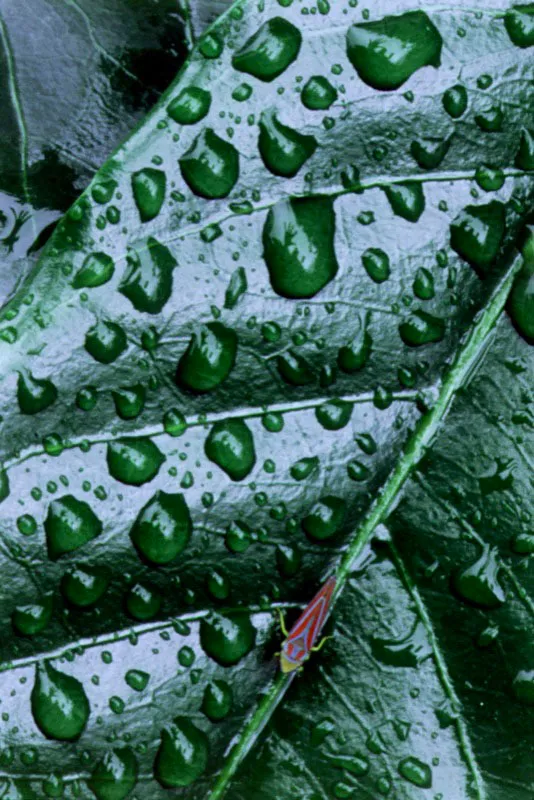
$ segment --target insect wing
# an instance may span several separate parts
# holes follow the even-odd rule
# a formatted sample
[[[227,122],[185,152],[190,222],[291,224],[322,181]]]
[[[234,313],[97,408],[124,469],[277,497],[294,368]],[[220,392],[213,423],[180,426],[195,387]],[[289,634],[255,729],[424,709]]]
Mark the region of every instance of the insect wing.
[[[295,658],[297,652],[301,659],[310,652],[319,634],[327,613],[335,584],[335,578],[331,577],[318,592],[298,619],[289,633],[286,650]]]

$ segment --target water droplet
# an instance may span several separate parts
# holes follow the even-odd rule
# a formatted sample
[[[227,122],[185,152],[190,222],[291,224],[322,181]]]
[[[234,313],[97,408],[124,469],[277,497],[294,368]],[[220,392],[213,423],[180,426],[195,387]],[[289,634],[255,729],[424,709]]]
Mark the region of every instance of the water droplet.
[[[178,661],[181,666],[185,668],[189,668],[194,663],[195,659],[195,653],[191,648],[187,646],[183,646],[178,653]]]
[[[128,670],[125,676],[125,680],[129,687],[138,692],[144,691],[150,679],[150,674],[140,670],[132,669],[133,670]]]
[[[373,396],[373,402],[374,406],[380,410],[384,410],[388,408],[391,404],[393,400],[391,391],[389,388],[382,385],[378,385],[375,390]]]
[[[182,435],[187,428],[187,420],[183,413],[177,409],[172,409],[165,413],[163,423],[165,433],[173,437],[178,437]]]
[[[117,323],[100,321],[87,332],[85,339],[85,348],[92,357],[99,362],[105,364],[109,364],[116,360],[127,347],[127,342],[124,330]]]
[[[177,717],[173,722],[161,731],[161,741],[154,764],[154,774],[159,783],[165,787],[172,788],[189,786],[200,777],[207,767],[209,752],[209,743],[206,734],[185,717]]]
[[[313,382],[314,376],[308,363],[305,358],[297,353],[293,350],[289,350],[277,357],[277,368],[283,380],[290,385],[299,386],[305,385]]]
[[[177,262],[167,247],[161,244],[153,237],[149,237],[144,245],[136,249],[130,248],[126,257],[128,266],[119,286],[119,290],[132,304],[137,311],[155,314],[160,312],[172,294],[172,274]]]
[[[117,182],[113,179],[99,179],[93,185],[91,189],[91,195],[94,201],[100,204],[106,204],[112,199],[114,191],[117,187]]]
[[[534,344],[534,236],[530,236],[522,248],[522,252],[524,259],[522,268],[515,277],[508,303],[508,311],[515,326],[528,343]]]
[[[487,192],[494,191],[498,191],[504,185],[505,179],[503,171],[499,168],[494,168],[488,165],[482,165],[477,168],[475,175],[476,181],[480,188]]]
[[[146,393],[145,388],[140,384],[129,387],[122,387],[112,392],[115,408],[118,416],[125,420],[132,419],[138,416],[144,408]]]
[[[227,716],[231,708],[233,700],[233,696],[231,687],[226,681],[220,680],[214,680],[207,685],[203,695],[202,710],[205,715],[213,722],[221,720]]]
[[[57,398],[57,390],[54,384],[48,379],[41,379],[35,378],[29,371],[19,372],[17,388],[17,398],[19,407],[22,414],[32,415],[40,412],[44,410],[54,403]]]
[[[194,193],[199,196],[209,199],[226,197],[233,188],[238,179],[239,173],[239,156],[235,147],[230,143],[222,139],[211,128],[205,128],[196,138],[187,152],[179,160],[180,168],[184,179]]]
[[[42,662],[37,665],[34,685],[31,695],[31,704],[33,716],[36,724],[42,733],[48,738],[67,741],[75,740],[80,736],[87,722],[90,711],[89,703],[82,685],[77,679],[54,668],[47,662]]]
[[[372,455],[377,452],[377,445],[374,439],[370,434],[365,433],[361,433],[354,436],[355,440],[358,446],[364,453],[368,455]]]
[[[119,439],[109,443],[107,447],[107,464],[110,475],[117,480],[126,484],[139,486],[153,479],[158,472],[165,458],[159,449],[150,439],[132,437]]]
[[[263,230],[264,256],[273,288],[279,295],[289,298],[309,298],[314,296],[335,277],[338,267],[334,246],[335,226],[335,216],[332,199],[327,197],[311,197],[307,198],[292,198],[280,201],[269,211]]]
[[[190,86],[183,89],[176,98],[175,97],[167,107],[167,112],[172,119],[178,123],[184,125],[188,125],[197,123],[207,115],[211,104],[211,96],[210,92],[199,87]]]
[[[151,619],[158,613],[161,605],[161,597],[159,593],[147,585],[138,582],[131,587],[126,597],[126,605],[128,613],[136,619],[143,621]]]
[[[319,465],[319,458],[315,456],[311,457],[305,457],[296,462],[291,466],[290,473],[292,478],[299,481],[304,480],[309,477],[312,473],[318,469]]]
[[[485,608],[494,608],[503,604],[506,598],[504,590],[499,581],[500,564],[498,558],[498,554],[486,544],[483,546],[482,553],[474,563],[455,574],[453,578],[453,587],[462,599],[477,606]]]
[[[231,618],[225,615],[214,615],[207,619],[202,620],[200,626],[200,638],[201,644],[207,655],[223,666],[230,666],[236,664],[251,651],[255,643],[256,631],[248,615],[241,614]]]
[[[53,608],[53,603],[52,594],[46,594],[39,603],[30,604],[17,606],[12,615],[12,623],[18,632],[27,636],[32,636],[37,634],[46,628],[52,616]]]
[[[353,460],[347,464],[347,473],[350,479],[354,481],[359,482],[365,481],[368,477],[370,473],[369,469],[366,465],[361,462],[357,460]]]
[[[75,289],[86,288],[92,288],[97,287],[109,281],[113,275],[115,269],[113,259],[108,255],[102,252],[94,252],[87,256],[74,278],[72,284]]]
[[[461,117],[467,109],[468,98],[467,91],[461,84],[457,84],[445,91],[443,95],[442,101],[445,111],[454,119]]]
[[[413,291],[415,296],[422,300],[432,299],[435,295],[434,279],[432,274],[427,268],[419,268],[414,279],[413,286]]]
[[[298,29],[288,21],[280,17],[274,17],[263,24],[255,34],[251,37],[233,57],[232,64],[236,70],[250,74],[260,80],[270,82],[282,74],[297,57],[301,46],[302,37]]]
[[[232,274],[228,287],[225,294],[225,299],[224,308],[233,309],[237,304],[244,293],[247,291],[248,287],[246,272],[243,267],[238,267]]]
[[[534,705],[534,670],[520,670],[514,679],[513,684],[513,689],[515,697],[521,702],[528,705]]]
[[[219,601],[226,600],[230,594],[230,583],[226,576],[219,570],[213,569],[206,575],[206,586],[209,593],[213,598]]]
[[[416,622],[413,628],[406,636],[399,639],[391,638],[384,639],[371,637],[371,648],[374,656],[379,662],[389,666],[417,668],[423,661],[432,655],[432,651],[424,625],[420,622]]]
[[[358,327],[357,332],[350,343],[340,348],[338,352],[337,363],[340,369],[347,374],[351,374],[363,368],[367,363],[371,353],[372,343],[372,339],[365,322],[358,318]]]
[[[390,263],[388,255],[382,250],[378,248],[368,248],[362,255],[362,263],[370,278],[377,283],[381,283],[389,278],[390,272]]]
[[[362,80],[371,87],[380,90],[391,90],[399,88],[418,70],[426,66],[440,67],[442,40],[438,31],[424,11],[414,11],[397,16],[389,16],[377,21],[360,23],[350,26],[347,35],[347,55]]]
[[[519,555],[528,555],[534,553],[534,533],[520,533],[514,537],[511,543],[512,550]]]
[[[36,532],[37,528],[37,523],[34,517],[28,514],[25,514],[17,518],[17,527],[20,533],[26,536],[31,536]]]
[[[42,787],[46,797],[55,798],[62,798],[64,795],[64,783],[62,778],[58,775],[52,772],[43,782]],[[30,794],[27,799],[28,800],[34,800]],[[23,795],[22,800],[26,800],[24,797]],[[16,798],[12,799],[16,800]]]
[[[9,481],[6,470],[0,469],[0,503],[4,501],[9,495],[10,491]]]
[[[255,465],[256,459],[253,436],[250,430],[244,421],[240,419],[231,419],[215,423],[212,428],[205,443],[205,452],[207,457],[227,473],[232,480],[237,481],[243,480],[251,471]]]
[[[182,387],[194,392],[200,393],[209,391],[219,386],[229,375],[234,365],[237,351],[237,336],[233,330],[218,322],[210,322],[205,325],[199,326],[192,336],[189,344],[178,365],[176,375],[176,382]]]
[[[246,523],[239,521],[234,521],[227,527],[225,542],[227,547],[231,552],[242,553],[246,551],[250,545],[252,540],[252,531]]]
[[[526,170],[534,170],[534,133],[530,130],[524,127],[521,131],[520,143],[515,158],[515,164],[519,169]]]
[[[330,734],[334,733],[336,729],[336,725],[333,719],[329,718],[322,719],[312,728],[310,738],[312,747],[318,747],[323,743]]]
[[[476,643],[478,647],[482,648],[486,648],[490,646],[494,642],[495,642],[499,635],[499,627],[496,625],[487,625],[479,634],[476,639]]]
[[[475,121],[477,125],[482,131],[489,132],[497,132],[502,129],[503,117],[503,111],[497,106],[491,106],[478,115],[475,115]]]
[[[87,782],[89,787],[95,795],[98,800],[124,800],[136,785],[138,770],[137,760],[130,748],[123,747],[108,751],[97,764]]]
[[[305,107],[311,110],[327,110],[336,101],[338,94],[336,90],[327,79],[321,76],[312,76],[304,86],[301,95],[301,100]]]
[[[305,135],[279,122],[273,109],[262,112],[259,125],[260,133],[258,142],[260,154],[266,167],[275,175],[289,178],[294,176],[315,151],[317,143],[314,137],[310,135]]]
[[[263,415],[262,419],[262,423],[265,429],[269,432],[273,433],[277,433],[284,429],[284,419],[281,413],[274,412],[270,412]]]
[[[88,386],[81,389],[76,396],[76,404],[82,411],[91,411],[96,405],[98,398],[98,390],[94,387]]]
[[[299,572],[302,562],[302,555],[297,547],[290,545],[278,545],[276,549],[276,559],[278,568],[281,574],[286,577],[291,577]]]
[[[224,44],[216,32],[208,32],[200,39],[198,47],[203,56],[208,59],[214,59],[219,57],[223,50]]]
[[[340,529],[344,521],[346,510],[346,505],[343,499],[330,495],[323,497],[313,505],[309,512],[302,520],[302,526],[307,535],[312,539],[321,541],[332,538]]]
[[[169,494],[162,491],[157,491],[141,510],[130,532],[131,539],[141,555],[153,563],[160,564],[168,563],[184,550],[188,543],[191,535],[192,525],[188,507],[182,494]]]
[[[413,756],[408,756],[400,761],[398,765],[399,774],[408,781],[421,788],[431,788],[432,784],[432,772],[430,766]]]
[[[360,755],[331,755],[327,758],[329,764],[344,770],[357,777],[363,777],[369,770],[369,763],[368,759]]]
[[[412,141],[410,148],[413,157],[421,168],[427,170],[435,169],[440,165],[448,151],[450,146],[450,139],[442,139],[430,137],[427,137]]]
[[[166,174],[162,171],[151,167],[147,167],[133,174],[131,179],[134,198],[142,222],[147,222],[155,218],[159,213],[165,198],[166,182]]]
[[[50,503],[44,525],[46,535],[48,554],[51,559],[56,559],[65,553],[71,552],[82,546],[100,534],[102,530],[101,522],[87,503],[79,500],[70,494],[54,500]]]
[[[499,252],[505,234],[505,210],[503,204],[497,201],[493,201],[486,205],[467,206],[455,219],[451,225],[451,245],[454,250],[484,276],[490,266],[495,260]]]
[[[519,47],[526,48],[534,45],[534,16],[532,3],[513,6],[505,12],[504,19],[505,28],[513,44]]]
[[[407,182],[402,184],[396,184],[383,188],[394,214],[414,223],[418,221],[425,208],[425,199],[421,183],[411,182]]]
[[[95,604],[103,595],[109,586],[110,580],[108,571],[102,567],[83,564],[77,564],[69,569],[64,575],[61,581],[61,590],[67,601],[76,606],[83,607],[87,607]]]
[[[327,430],[333,431],[342,429],[347,425],[351,417],[353,409],[353,404],[349,402],[339,399],[333,399],[325,402],[316,408],[315,414],[318,422]]]
[[[404,343],[409,346],[416,347],[431,343],[439,342],[443,339],[445,332],[445,321],[422,310],[416,310],[403,322],[399,326],[399,333]]]
[[[252,94],[253,90],[251,86],[246,83],[241,83],[232,93],[232,98],[238,102],[244,102],[249,99]]]

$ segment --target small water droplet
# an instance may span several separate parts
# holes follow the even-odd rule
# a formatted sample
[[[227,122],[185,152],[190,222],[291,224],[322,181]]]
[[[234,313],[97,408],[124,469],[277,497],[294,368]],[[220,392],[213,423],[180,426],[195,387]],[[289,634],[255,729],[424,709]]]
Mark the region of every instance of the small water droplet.
[[[46,535],[48,554],[51,559],[58,559],[61,555],[74,551],[99,535],[102,530],[102,524],[89,505],[71,495],[67,495],[54,500],[50,503],[44,525]]]
[[[130,589],[126,597],[126,607],[129,614],[136,619],[143,621],[151,619],[158,613],[162,602],[161,595],[156,590],[145,584],[137,582]]]
[[[117,413],[120,418],[125,420],[132,419],[138,416],[144,408],[146,393],[145,388],[140,384],[129,387],[122,387],[112,392],[115,408]]]
[[[411,153],[417,163],[422,169],[429,170],[437,168],[442,162],[450,147],[450,139],[444,139],[428,137],[412,141],[410,148]]]
[[[28,636],[36,635],[46,628],[52,616],[53,608],[53,603],[52,594],[46,594],[39,603],[21,605],[16,607],[12,615],[12,623],[16,630],[23,635]]]
[[[291,477],[299,481],[304,480],[309,477],[312,473],[318,469],[319,465],[319,458],[315,456],[311,457],[305,457],[296,462],[291,466],[290,471]]]
[[[42,662],[37,665],[34,685],[31,695],[31,704],[33,716],[36,724],[43,734],[48,738],[66,741],[76,740],[81,734],[87,722],[90,711],[89,703],[82,685],[78,680],[71,676],[57,670],[48,662]]]
[[[487,108],[479,114],[475,115],[475,121],[477,125],[482,131],[489,132],[497,132],[501,130],[504,116],[500,107],[494,105]]]
[[[239,156],[235,147],[229,142],[222,139],[210,128],[205,128],[195,139],[188,151],[179,160],[180,168],[184,179],[194,193],[199,196],[209,199],[226,197],[233,188],[239,177]]]
[[[162,171],[151,167],[147,167],[138,171],[133,174],[131,179],[134,198],[142,222],[147,222],[155,218],[159,213],[164,202],[166,186],[166,174]]]
[[[372,339],[368,329],[367,322],[357,318],[357,331],[350,343],[341,347],[338,352],[337,363],[340,369],[347,374],[351,374],[363,368],[368,361],[371,353],[372,343]]]
[[[289,350],[277,357],[277,368],[283,380],[290,385],[299,386],[306,385],[314,381],[314,374],[305,358],[293,350]]]
[[[369,469],[366,465],[361,462],[357,460],[351,460],[347,465],[347,473],[350,479],[354,481],[359,482],[365,481],[368,477],[370,473]]]
[[[408,756],[400,761],[398,765],[399,774],[409,782],[421,788],[431,788],[432,784],[432,771],[430,766],[413,756]]]
[[[422,184],[415,182],[407,182],[402,184],[395,184],[385,187],[384,191],[394,214],[414,223],[418,221],[425,208],[425,199]]]
[[[304,106],[310,110],[327,110],[336,101],[338,94],[336,90],[325,77],[319,76],[312,76],[304,86],[301,95],[301,99]]]
[[[246,551],[252,542],[252,531],[246,523],[239,521],[234,521],[227,527],[225,542],[227,547],[231,552],[242,553]]]
[[[232,65],[236,70],[247,73],[265,82],[270,82],[282,74],[297,57],[301,46],[302,38],[300,31],[288,21],[280,17],[274,17],[263,24],[255,34],[249,38],[246,42],[233,56]]]
[[[413,284],[413,291],[415,296],[422,300],[432,299],[435,295],[434,279],[432,274],[427,268],[419,268],[415,276]]]
[[[339,430],[345,427],[350,420],[353,409],[353,404],[349,402],[339,399],[332,399],[324,403],[317,407],[315,413],[317,420],[322,427],[329,431]]]
[[[250,430],[244,421],[240,419],[231,419],[215,423],[212,428],[205,443],[205,452],[207,457],[227,473],[232,480],[237,481],[243,480],[251,471],[255,465],[256,459],[253,436]]]
[[[362,255],[362,263],[370,278],[377,283],[381,283],[389,278],[390,272],[390,263],[388,255],[382,250],[378,248],[368,248]]]

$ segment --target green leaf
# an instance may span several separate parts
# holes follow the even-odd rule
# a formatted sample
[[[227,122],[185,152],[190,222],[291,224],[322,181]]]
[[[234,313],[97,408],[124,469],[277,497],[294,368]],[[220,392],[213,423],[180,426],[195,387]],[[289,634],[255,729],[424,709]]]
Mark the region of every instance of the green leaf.
[[[385,4],[371,11],[320,2],[316,14],[302,14],[300,5],[269,1],[260,9],[251,2],[237,3],[206,33],[171,87],[59,223],[29,283],[9,304],[1,326],[3,460],[0,550],[3,583],[0,695],[8,746],[1,755],[7,791],[52,791],[61,780],[82,797],[132,796],[165,798],[178,786],[191,798],[394,796],[407,799],[424,790],[460,799],[529,796],[527,736],[532,685],[528,646],[532,606],[522,565],[529,547],[532,413],[528,314],[531,307],[532,239],[523,227],[533,208],[533,179],[518,160],[533,86],[520,77],[529,65],[529,50],[510,35],[502,3],[497,10],[397,8],[392,19]],[[276,674],[280,608],[293,620],[330,573],[338,577],[327,643],[305,666],[303,677]],[[92,190],[104,180],[116,183],[122,225],[99,222],[103,206]],[[96,252],[107,279],[79,283],[79,271]],[[176,122],[176,102],[201,97],[203,115]],[[38,625],[12,629],[12,615],[20,606],[37,608]],[[42,700],[38,674],[59,687],[63,712],[54,719],[52,690]],[[52,592],[50,620],[40,611]],[[403,41],[398,65],[392,42]],[[62,542],[45,549],[55,530]],[[288,158],[278,169],[277,148]]]

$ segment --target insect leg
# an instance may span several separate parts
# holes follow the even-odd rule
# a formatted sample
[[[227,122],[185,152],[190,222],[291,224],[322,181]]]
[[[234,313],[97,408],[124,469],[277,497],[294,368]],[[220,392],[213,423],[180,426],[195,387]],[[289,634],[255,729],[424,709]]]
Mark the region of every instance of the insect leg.
[[[320,651],[327,641],[334,637],[331,635],[322,638],[318,645],[315,646],[311,648],[311,652],[316,652]]]
[[[281,609],[280,608],[278,609],[280,625],[283,635],[287,638],[289,635],[285,625],[285,621],[283,613]]]

